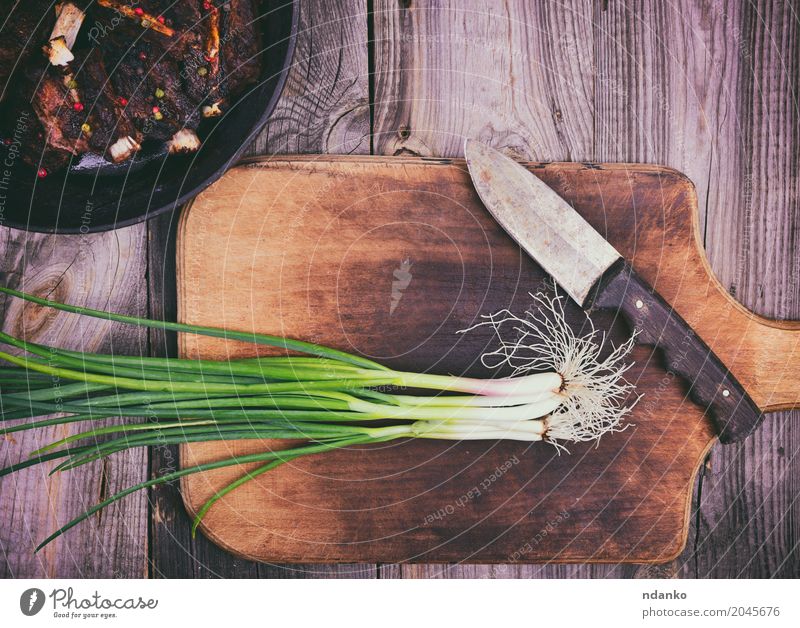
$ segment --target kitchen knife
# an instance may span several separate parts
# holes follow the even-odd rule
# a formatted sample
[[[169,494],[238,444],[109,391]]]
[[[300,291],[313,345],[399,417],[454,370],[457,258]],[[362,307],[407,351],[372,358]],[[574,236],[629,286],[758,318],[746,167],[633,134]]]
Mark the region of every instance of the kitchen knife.
[[[653,345],[663,350],[668,370],[681,376],[688,384],[690,397],[706,409],[714,422],[721,442],[730,443],[743,439],[757,427],[763,415],[744,389],[714,353],[669,304],[644,281],[612,246],[562,198],[541,180],[514,160],[475,140],[467,140],[465,146],[466,163],[474,185],[484,205],[504,230],[584,309],[617,309],[637,332],[636,341],[641,344]]]

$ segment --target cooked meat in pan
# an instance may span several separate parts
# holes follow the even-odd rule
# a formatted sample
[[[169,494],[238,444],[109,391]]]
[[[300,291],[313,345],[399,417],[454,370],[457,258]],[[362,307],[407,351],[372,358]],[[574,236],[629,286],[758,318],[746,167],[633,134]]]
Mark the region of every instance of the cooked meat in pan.
[[[259,13],[253,0],[67,0],[55,4],[49,0],[28,0],[14,5],[16,18],[10,30],[0,38],[3,90],[4,137],[24,135],[26,145],[19,151],[25,161],[38,169],[41,176],[65,166],[73,159],[89,152],[103,157],[117,163],[131,158],[146,144],[159,143],[171,152],[192,152],[201,147],[202,119],[222,115],[233,99],[259,78],[261,45]],[[27,122],[23,131],[15,122],[21,114]]]

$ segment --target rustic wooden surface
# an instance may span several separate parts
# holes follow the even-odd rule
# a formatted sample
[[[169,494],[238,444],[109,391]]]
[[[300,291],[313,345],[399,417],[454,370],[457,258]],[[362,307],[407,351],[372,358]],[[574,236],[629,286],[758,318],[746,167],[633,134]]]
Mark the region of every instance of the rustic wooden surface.
[[[92,520],[83,535],[59,541],[34,556],[32,550],[47,529],[53,530],[86,509],[87,505],[146,478],[147,452],[133,450],[80,473],[47,476],[49,469],[34,467],[8,477],[0,486],[0,575],[7,577],[79,577],[92,574],[99,578],[146,576],[148,511],[143,494]],[[111,308],[143,315],[146,311],[145,225],[113,233],[64,237],[28,234],[3,228],[0,260],[3,284],[92,307]],[[3,299],[3,329],[11,334],[26,336],[38,342],[85,350],[136,353],[147,350],[145,334],[129,326],[83,321],[79,318]],[[2,466],[23,459],[37,447],[67,435],[67,429],[59,426],[39,431],[19,433],[2,441]]]
[[[459,155],[463,135],[477,136],[520,157],[538,160],[636,161],[666,164],[685,172],[697,185],[706,250],[718,278],[746,306],[766,316],[795,320],[800,314],[800,258],[797,254],[800,140],[797,92],[800,75],[800,40],[797,3],[765,0],[736,3],[696,0],[618,2],[608,0],[531,3],[520,0],[463,3],[456,0],[350,0],[334,3],[302,0],[305,23],[293,77],[284,99],[283,116],[274,120],[258,148],[264,152],[372,150],[379,154]],[[379,566],[379,577],[678,577],[797,576],[800,572],[797,486],[800,482],[797,412],[776,415],[744,444],[713,449],[696,484],[690,545],[680,558],[665,566]],[[166,495],[152,507],[151,536],[163,532],[157,544],[135,525],[123,532],[104,529],[85,546],[73,535],[57,542],[47,563],[31,558],[22,546],[52,529],[51,511],[59,519],[76,510],[81,491],[61,492],[48,511],[42,502],[23,520],[5,482],[0,496],[2,575],[116,575],[250,576],[375,575],[375,566],[285,568],[242,563],[207,545],[191,546],[176,519],[182,516],[176,495]],[[135,311],[167,312],[173,295],[163,220],[150,226],[149,248],[140,226],[98,238],[89,255],[74,262],[75,241],[4,232],[4,272],[11,261],[26,257],[26,282],[63,259],[78,276],[93,276],[93,286],[72,287],[63,297],[91,303]],[[134,503],[126,513],[129,523],[145,515]],[[146,288],[134,268],[146,273],[149,307],[141,303]],[[79,481],[100,486],[96,469]],[[155,350],[163,349],[164,339],[153,337]],[[123,332],[115,334],[115,347],[122,348]],[[138,477],[134,468],[124,482]]]
[[[670,305],[659,306],[641,280],[617,274],[598,298],[594,321],[619,346],[631,333],[626,321],[637,326],[641,343],[661,336],[663,352],[638,347],[630,378],[643,398],[630,415],[631,431],[584,446],[570,446],[571,456],[521,443],[401,443],[359,451],[337,451],[286,466],[225,497],[203,520],[203,533],[236,554],[263,560],[533,562],[665,562],[680,554],[686,541],[693,480],[713,439],[713,423],[685,398],[687,385],[712,400],[726,374],[709,372],[705,340],[765,410],[785,404],[800,409],[800,388],[780,399],[785,372],[800,371],[800,322],[775,323],[743,310],[710,273],[697,236],[697,199],[691,182],[673,169],[645,165],[554,162],[529,167],[583,214],[695,330],[701,340],[687,341],[687,331],[664,326]],[[181,218],[176,249],[180,321],[303,338],[375,358],[397,369],[486,377],[492,374],[476,360],[482,349],[496,347],[494,335],[487,328],[458,336],[487,312],[523,312],[530,304],[528,293],[546,285],[546,274],[505,234],[481,204],[461,161],[412,158],[291,156],[241,165],[199,196]],[[210,359],[276,353],[247,344],[182,335],[180,355]],[[243,472],[232,468],[184,478],[181,492],[190,513]],[[180,449],[183,467],[262,450],[264,443],[192,443]],[[732,431],[746,434],[757,428],[761,412],[732,418]],[[409,284],[396,293],[392,278],[406,259]],[[577,305],[565,307],[577,331],[587,324]],[[772,355],[769,373],[756,367]],[[730,399],[742,399],[730,383]],[[785,363],[793,352],[799,361]]]
[[[375,152],[458,155],[461,136],[469,134],[512,149],[521,158],[648,162],[673,166],[690,176],[698,190],[705,244],[713,270],[743,304],[764,315],[790,319],[800,315],[800,260],[796,254],[799,197],[797,167],[800,118],[796,98],[800,60],[796,3],[766,1],[737,3],[684,0],[671,3],[583,1],[553,3],[489,2],[470,12],[458,1],[430,2],[379,0],[375,6]],[[744,444],[712,450],[695,492],[694,541],[674,564],[659,569],[538,567],[472,568],[429,566],[400,567],[391,573],[407,577],[516,575],[535,577],[589,575],[594,577],[658,575],[676,577],[796,576],[800,570],[796,490],[800,477],[795,413],[776,415]]]

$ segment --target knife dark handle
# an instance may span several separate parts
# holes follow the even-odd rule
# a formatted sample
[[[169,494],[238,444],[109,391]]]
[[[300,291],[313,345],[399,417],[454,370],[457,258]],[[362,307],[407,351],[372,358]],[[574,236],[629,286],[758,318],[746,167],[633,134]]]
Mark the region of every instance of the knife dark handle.
[[[632,328],[638,331],[636,339],[637,344],[653,345],[663,350],[668,370],[682,377],[689,387],[689,396],[708,411],[716,427],[721,443],[729,443],[741,440],[755,430],[764,416],[740,384],[708,346],[670,306],[623,260],[608,269],[590,295],[590,306],[600,309],[615,309],[622,313]]]

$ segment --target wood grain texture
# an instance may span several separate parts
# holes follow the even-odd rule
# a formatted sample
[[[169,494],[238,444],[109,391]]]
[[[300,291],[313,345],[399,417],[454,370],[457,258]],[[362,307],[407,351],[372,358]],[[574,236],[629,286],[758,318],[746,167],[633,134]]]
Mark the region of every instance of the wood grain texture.
[[[800,275],[796,250],[799,200],[797,171],[798,101],[797,7],[795,3],[748,2],[736,3],[682,1],[677,3],[609,3],[606,11],[599,12],[595,40],[599,75],[620,89],[598,91],[597,122],[597,159],[657,161],[683,170],[698,187],[705,246],[712,267],[720,280],[739,301],[759,313],[782,319],[797,318],[800,307]],[[796,575],[799,567],[796,493],[800,475],[795,434],[788,427],[798,419],[796,413],[772,415],[746,443],[714,449],[698,484],[695,546],[680,559],[681,575],[692,577],[755,577]],[[780,359],[792,357],[776,355],[771,369],[791,373]]]
[[[476,5],[449,0],[373,0],[369,26],[360,26],[367,2],[303,0],[303,11],[314,13],[312,31],[323,33],[334,15],[357,15],[304,48],[290,84],[291,95],[268,131],[279,147],[257,142],[255,152],[365,149],[366,91],[366,63],[374,65],[374,148],[382,154],[460,155],[462,136],[468,133],[523,158],[646,161],[674,166],[688,175],[697,186],[704,243],[713,269],[721,281],[743,304],[766,316],[795,320],[800,314],[800,257],[795,254],[798,230],[798,56],[797,2],[681,0],[668,2],[591,0],[550,3],[490,0]],[[795,413],[773,414],[765,425],[743,445],[714,449],[699,479],[692,519],[692,539],[685,553],[665,569],[606,566],[461,567],[457,566],[383,566],[380,576],[488,576],[510,573],[523,577],[572,576],[602,577],[798,575],[800,466]],[[239,560],[200,571],[176,557],[164,556],[164,573],[238,573]],[[320,72],[351,67],[351,56],[358,57],[359,71],[338,73],[347,80],[319,80],[327,87],[306,98]],[[75,246],[67,238],[49,246],[68,248],[54,257],[68,259]],[[374,55],[367,60],[365,30],[374,31]],[[346,41],[341,63],[332,41]],[[159,311],[158,294],[151,289],[153,313]],[[329,60],[313,68],[307,59]],[[278,569],[265,575],[298,573]],[[52,250],[39,263],[46,265]]]
[[[521,312],[528,304],[527,290],[541,284],[545,274],[515,247],[480,204],[462,165],[418,160],[290,158],[238,167],[198,198],[182,219],[178,246],[179,310],[182,320],[314,340],[379,359],[398,368],[486,375],[475,363],[476,347],[491,346],[491,337],[455,337],[454,331],[470,326],[480,313],[505,308]],[[697,408],[685,400],[686,381],[663,369],[660,355],[641,347],[633,380],[645,397],[631,416],[636,428],[628,438],[604,439],[597,449],[562,457],[504,442],[486,451],[479,442],[453,447],[429,442],[333,453],[283,468],[227,497],[206,520],[206,533],[235,553],[264,560],[433,559],[438,561],[500,559],[510,562],[553,561],[665,561],[683,549],[694,474],[711,442],[711,420],[697,424]],[[772,341],[764,332],[773,324],[741,311],[710,274],[697,238],[697,205],[692,184],[676,171],[639,165],[564,164],[535,165],[532,169],[597,227],[716,352],[728,351],[731,370],[754,396],[764,396],[748,373],[755,369],[751,354],[730,352],[729,346]],[[418,525],[419,513],[437,513],[481,483],[480,476],[514,456],[523,461],[496,492],[484,494],[466,508]],[[234,469],[188,477],[182,491],[190,511],[196,511],[209,495],[242,472]],[[253,346],[183,336],[182,354],[215,359],[252,354]],[[259,443],[209,443],[184,446],[184,465],[262,449]],[[402,295],[402,312],[393,312],[394,297],[378,288],[405,258],[413,266],[414,288]],[[769,350],[787,354],[800,344],[800,324],[794,323]],[[550,529],[550,513],[573,512],[573,518]],[[612,329],[613,311],[595,322],[603,329]],[[678,346],[669,363],[678,373],[682,350]],[[645,291],[634,295],[657,315]],[[525,540],[545,528],[549,532],[530,546]],[[631,332],[616,325],[616,343]],[[720,318],[727,318],[725,334],[718,331]],[[340,477],[346,467],[357,483]],[[644,476],[651,490],[641,495]],[[630,303],[633,320],[641,315]],[[534,500],[536,507],[518,517]],[[409,469],[408,460],[423,461]]]
[[[146,478],[146,451],[134,450],[111,456],[107,461],[48,477],[51,464],[30,468],[3,479],[0,491],[0,577],[30,578],[53,577],[145,577],[147,568],[147,508],[144,494],[136,494],[85,523],[78,534],[63,536],[34,556],[34,547],[54,530],[101,499]],[[78,305],[141,315],[146,313],[145,261],[146,231],[142,225],[100,235],[44,236],[3,228],[0,232],[0,266],[4,285]],[[11,299],[2,299],[3,330],[32,341],[80,350],[144,354],[147,348],[146,334],[136,328],[100,321],[89,321]],[[79,430],[69,427],[59,426],[15,435],[0,443],[1,466],[26,458],[30,450]]]
[[[773,3],[766,0],[735,3],[683,0],[668,2],[482,2],[480,12],[456,2],[378,0],[375,14],[376,60],[375,146],[386,155],[405,150],[425,155],[459,155],[462,135],[468,133],[521,157],[654,162],[672,166],[686,173],[697,186],[704,242],[714,273],[745,305],[764,315],[785,319],[798,318],[800,257],[788,252],[797,245],[798,215],[797,139],[800,116],[798,105],[797,3]],[[695,541],[674,565],[673,572],[685,576],[758,576],[798,573],[796,486],[800,485],[796,438],[788,428],[798,413],[774,414],[749,442],[729,448],[715,448],[710,460],[711,486],[698,485],[693,521]],[[620,574],[595,567],[573,573],[594,577]],[[536,574],[564,575],[563,568],[536,569]],[[759,461],[766,451],[779,464],[763,467]],[[772,499],[786,506],[792,514],[773,512]],[[522,63],[514,63],[514,55],[527,54]],[[570,120],[559,134],[558,121]],[[431,574],[443,573],[440,567],[431,567]]]
[[[249,155],[269,155],[282,152],[313,153],[364,153],[369,151],[370,122],[366,1],[356,0],[332,3],[311,0],[302,2],[294,62],[278,105],[269,122],[248,151]],[[256,563],[233,556],[207,539],[202,533],[192,540],[190,526],[177,486],[165,486],[152,491],[150,575],[155,577],[294,578],[323,577],[329,578],[376,577],[375,565],[305,565]],[[175,223],[169,218],[162,218],[150,224],[149,257],[150,263],[149,280],[151,316],[175,320],[177,315],[175,288]],[[151,450],[150,471],[155,474],[177,465],[178,453],[176,446]],[[156,354],[176,354],[175,336],[151,331],[151,349]]]
[[[524,160],[590,159],[593,153],[595,72],[593,38],[595,9],[592,2],[527,3],[522,1],[481,3],[480,10],[468,10],[458,0],[398,2],[394,0],[375,0],[375,108],[373,133],[375,152],[388,155],[461,156],[464,136],[474,137]],[[480,577],[494,573],[495,567],[460,569],[457,565],[443,570],[442,566],[403,566],[395,568],[401,575],[418,576]],[[552,30],[532,14],[544,13],[560,27]],[[533,571],[526,566],[515,568],[520,577],[533,576]],[[564,575],[562,569],[553,567],[542,570],[556,577]],[[562,124],[565,116],[573,124]],[[539,61],[545,55],[549,62]]]
[[[741,68],[736,88],[731,90],[725,119],[735,118],[740,124],[731,142],[719,142],[721,169],[739,170],[738,202],[729,207],[716,203],[708,205],[707,238],[710,255],[730,289],[742,303],[762,313],[788,320],[800,316],[800,185],[800,106],[797,99],[800,86],[800,28],[797,2],[782,3],[745,3],[740,13],[720,14],[728,29],[735,28],[734,47]],[[708,469],[704,474],[694,575],[722,577],[800,577],[800,501],[797,497],[800,484],[800,452],[799,412],[771,416],[769,425],[735,448],[720,448],[712,452]]]
[[[280,153],[335,153],[362,154],[370,151],[370,120],[366,0],[348,0],[332,3],[319,0],[301,1],[300,19],[294,61],[280,100],[268,123],[248,151],[248,156]]]
[[[150,557],[149,576],[157,578],[306,578],[314,577],[331,578],[370,578],[376,575],[375,566],[366,564],[344,565],[303,565],[258,563],[235,557],[209,540],[201,532],[192,540],[190,532],[191,520],[186,513],[178,486],[161,486],[150,492]],[[150,316],[157,319],[177,320],[177,305],[175,287],[175,238],[179,214],[157,218],[149,224],[148,256],[149,261],[148,284],[150,303]],[[154,477],[178,466],[178,448],[170,446],[150,448],[150,472]],[[154,355],[178,355],[176,335],[150,330],[150,349]]]
[[[589,3],[573,0],[555,3],[493,0],[465,5],[457,0],[400,2],[393,0],[375,1],[375,152],[384,155],[461,156],[465,136],[508,148],[517,158],[537,160],[586,160],[591,152],[593,125],[592,13]]]

